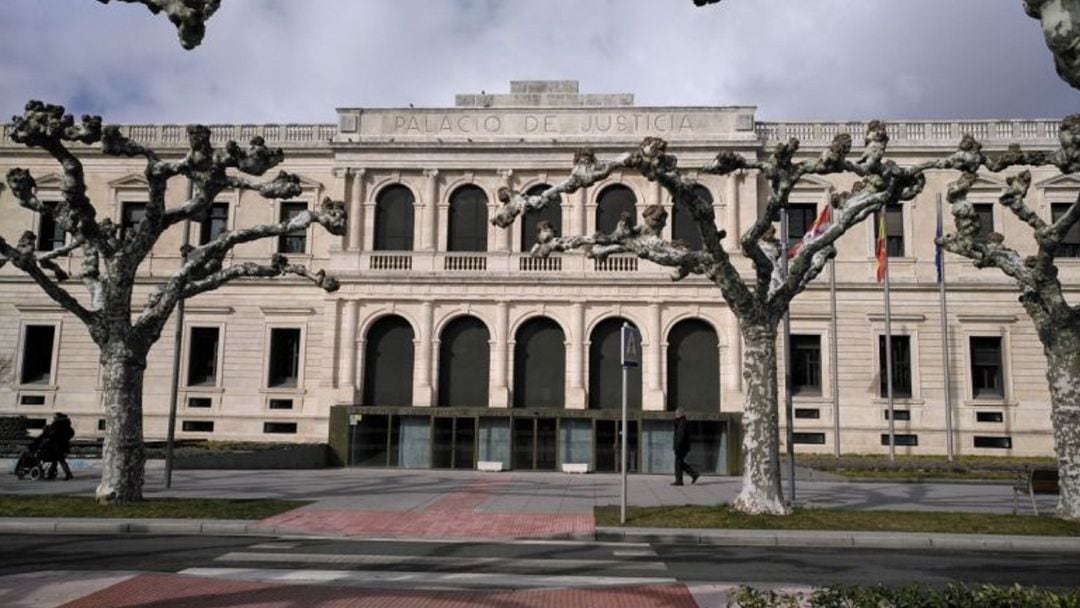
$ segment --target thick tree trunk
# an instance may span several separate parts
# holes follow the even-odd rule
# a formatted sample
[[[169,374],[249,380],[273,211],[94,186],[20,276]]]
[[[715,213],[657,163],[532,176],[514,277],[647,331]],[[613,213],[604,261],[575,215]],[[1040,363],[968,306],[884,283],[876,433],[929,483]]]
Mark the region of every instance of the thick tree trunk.
[[[744,364],[745,398],[743,413],[743,431],[744,473],[741,491],[731,506],[738,511],[754,514],[786,514],[790,512],[783,499],[779,455],[777,351],[777,322],[750,323],[743,319],[741,327],[745,345],[743,356]]]
[[[105,503],[124,503],[142,500],[145,458],[142,427],[142,403],[145,356],[138,356],[132,349],[122,346],[107,346],[102,355],[106,426],[102,460],[102,477],[96,492],[97,501]]]
[[[1056,327],[1052,331],[1040,334],[1052,336],[1051,341],[1044,345],[1048,363],[1047,375],[1051,396],[1051,414],[1060,480],[1060,493],[1057,511],[1060,518],[1080,521],[1080,327],[1068,328]]]

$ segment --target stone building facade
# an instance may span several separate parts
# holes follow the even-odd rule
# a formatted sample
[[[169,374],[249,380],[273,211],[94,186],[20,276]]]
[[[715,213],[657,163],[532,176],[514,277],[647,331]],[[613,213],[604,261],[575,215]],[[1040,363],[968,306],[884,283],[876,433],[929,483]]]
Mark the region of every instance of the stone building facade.
[[[538,217],[528,217],[507,231],[489,225],[502,185],[525,191],[564,178],[576,147],[592,146],[601,158],[627,150],[649,134],[666,138],[683,167],[701,166],[723,149],[760,157],[782,138],[799,137],[802,155],[816,155],[842,130],[860,136],[864,123],[757,123],[753,107],[638,107],[631,96],[580,94],[576,82],[512,82],[510,94],[459,95],[450,108],[339,108],[337,124],[213,126],[216,143],[259,136],[287,151],[283,169],[301,175],[305,191],[295,201],[269,201],[249,192],[223,194],[206,222],[191,225],[190,239],[213,238],[221,230],[279,219],[326,196],[345,201],[350,217],[344,238],[316,230],[241,246],[232,261],[265,260],[276,251],[339,277],[343,287],[333,295],[291,280],[251,280],[200,296],[187,304],[180,351],[178,437],[234,440],[333,441],[343,461],[357,465],[468,468],[494,460],[516,469],[553,469],[570,462],[610,471],[619,438],[614,426],[621,395],[618,338],[623,323],[633,324],[642,336],[642,365],[630,374],[631,445],[637,470],[658,471],[670,468],[670,409],[685,407],[695,422],[698,464],[711,471],[737,469],[737,416],[742,406],[739,328],[715,286],[698,277],[672,283],[667,270],[637,258],[616,256],[600,264],[576,252],[538,260],[528,255]],[[868,221],[840,239],[835,266],[839,325],[833,335],[828,272],[795,300],[792,312],[797,449],[857,453],[883,452],[888,423],[882,383],[883,292],[875,277],[873,224]],[[1041,455],[1052,452],[1044,356],[1012,284],[1001,274],[947,255],[949,352],[955,445],[961,454]],[[901,453],[943,453],[946,448],[943,357],[933,241],[936,204],[957,174],[931,171],[924,193],[889,216],[897,438]],[[13,372],[0,385],[0,414],[23,414],[40,425],[54,410],[70,414],[81,438],[97,435],[103,424],[97,351],[82,326],[11,266],[0,269],[0,352],[13,356]],[[903,163],[942,156],[968,131],[993,151],[1015,141],[1030,149],[1055,149],[1057,122],[1034,120],[910,121],[890,125],[890,156]],[[567,235],[610,229],[620,212],[671,201],[658,186],[633,173],[617,173],[543,213]],[[118,223],[136,221],[147,188],[139,161],[109,158],[82,149],[91,201]],[[753,223],[767,195],[767,183],[750,173],[728,177],[697,176],[738,259],[735,236]],[[147,369],[144,428],[149,439],[166,434],[175,335],[165,333],[153,351]],[[1031,243],[1026,228],[994,202],[1004,182],[987,174],[972,192],[984,221],[1022,251]],[[37,177],[39,199],[59,195],[58,166],[51,158],[13,144],[4,134],[0,142],[0,170],[25,167]],[[0,190],[0,230],[10,241],[27,229],[39,234],[39,248],[55,247],[63,238],[4,190]],[[805,179],[793,197],[792,230],[798,237],[833,191],[848,189],[854,178]],[[1036,169],[1031,204],[1047,219],[1080,193],[1080,179]],[[178,267],[183,227],[168,232],[144,264],[139,298]],[[179,125],[128,125],[125,133],[169,156],[183,153],[184,131]],[[1072,294],[1080,281],[1080,243],[1073,243],[1059,263]],[[697,232],[676,213],[667,236],[693,241]],[[170,189],[171,204],[181,203],[186,185],[177,179]],[[840,360],[829,356],[835,340]]]

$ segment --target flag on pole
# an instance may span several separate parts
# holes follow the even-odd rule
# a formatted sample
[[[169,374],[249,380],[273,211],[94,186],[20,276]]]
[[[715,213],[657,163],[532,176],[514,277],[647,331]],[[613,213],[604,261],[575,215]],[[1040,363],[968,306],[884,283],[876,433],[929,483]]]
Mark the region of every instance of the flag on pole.
[[[935,263],[937,274],[937,280],[938,284],[942,284],[944,279],[943,254],[943,250],[940,241],[943,235],[943,221],[941,204],[937,208],[937,220],[935,244]]]
[[[888,263],[887,235],[886,226],[886,212],[883,208],[879,214],[878,235],[876,249],[876,255],[877,263],[876,274],[877,282],[882,283],[885,279]]]
[[[803,247],[823,234],[832,222],[831,204],[826,203],[821,211],[808,231],[803,235],[801,240],[790,247],[788,251],[788,258],[790,259],[796,256],[801,249]]]

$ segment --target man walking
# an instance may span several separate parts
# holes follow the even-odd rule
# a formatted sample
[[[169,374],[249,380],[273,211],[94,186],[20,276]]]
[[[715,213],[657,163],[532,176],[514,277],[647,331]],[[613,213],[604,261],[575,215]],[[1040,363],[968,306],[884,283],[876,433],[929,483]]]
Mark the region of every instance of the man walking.
[[[690,433],[683,408],[677,408],[675,412],[674,431],[674,440],[673,445],[675,456],[675,481],[670,485],[683,486],[683,471],[691,476],[691,483],[696,483],[699,477],[698,473],[686,463],[685,459],[690,449]]]

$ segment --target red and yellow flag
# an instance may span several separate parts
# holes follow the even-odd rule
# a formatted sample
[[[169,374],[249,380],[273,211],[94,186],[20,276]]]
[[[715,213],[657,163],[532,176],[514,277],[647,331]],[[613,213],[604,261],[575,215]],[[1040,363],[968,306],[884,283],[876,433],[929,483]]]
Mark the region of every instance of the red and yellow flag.
[[[804,246],[820,236],[826,231],[832,222],[831,206],[826,203],[818,215],[815,221],[807,232],[803,235],[802,239],[791,246],[788,251],[788,259],[794,258]]]
[[[877,282],[882,283],[885,279],[888,263],[887,235],[886,226],[886,213],[883,209],[879,214],[878,233],[876,248],[876,257],[877,263],[876,272]]]

